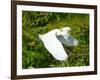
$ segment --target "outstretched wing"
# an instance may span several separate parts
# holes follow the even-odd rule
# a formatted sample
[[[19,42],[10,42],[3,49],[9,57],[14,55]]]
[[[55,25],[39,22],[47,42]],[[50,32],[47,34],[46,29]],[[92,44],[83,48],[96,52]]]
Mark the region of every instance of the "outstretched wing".
[[[66,46],[74,46],[78,45],[78,40],[73,37],[69,35],[70,36],[64,35],[59,35],[61,36],[57,36],[58,40]]]
[[[57,33],[58,29],[54,29],[56,30],[53,30],[45,34],[41,37],[41,39],[43,42],[46,48],[51,54],[55,59],[62,61],[66,59],[67,59],[68,56],[67,55],[63,47],[63,46],[56,36],[56,31]]]
[[[74,38],[74,37],[69,34],[69,31],[72,29],[69,27],[65,27],[60,29],[61,31],[61,33],[58,32],[57,35],[58,40],[63,44],[66,46],[74,46],[78,45],[78,40]]]

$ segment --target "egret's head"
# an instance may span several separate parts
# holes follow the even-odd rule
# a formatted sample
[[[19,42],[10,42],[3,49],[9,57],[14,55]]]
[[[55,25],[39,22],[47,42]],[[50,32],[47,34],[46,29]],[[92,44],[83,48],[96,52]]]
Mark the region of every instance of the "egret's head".
[[[72,29],[69,27],[63,27],[65,28],[61,28],[60,30],[66,33],[67,33]]]
[[[70,27],[66,27],[59,29],[59,32],[57,32],[58,37],[60,35],[70,35],[69,32],[71,29]]]

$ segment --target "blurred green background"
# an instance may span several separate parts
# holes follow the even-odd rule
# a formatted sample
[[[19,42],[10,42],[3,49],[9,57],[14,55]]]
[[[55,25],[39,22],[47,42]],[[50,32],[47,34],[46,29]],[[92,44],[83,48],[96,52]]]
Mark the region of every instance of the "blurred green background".
[[[81,66],[88,66],[89,64],[89,14],[85,14],[67,13],[63,13],[45,12],[23,11],[22,14],[22,65],[23,69],[34,68],[42,68],[59,67],[64,67]],[[52,55],[47,51],[42,42],[39,38],[38,36],[39,34],[43,34],[51,30],[59,28],[67,27],[67,26],[72,28],[72,31],[69,33],[72,35],[79,41],[79,45],[78,46],[70,47],[64,47],[66,51],[69,56],[67,60],[65,61],[58,61],[55,59],[54,59]]]

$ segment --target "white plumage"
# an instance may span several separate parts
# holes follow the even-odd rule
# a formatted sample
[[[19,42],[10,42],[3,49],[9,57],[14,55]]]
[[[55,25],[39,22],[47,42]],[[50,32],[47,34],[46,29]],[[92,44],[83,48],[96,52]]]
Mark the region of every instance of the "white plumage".
[[[67,27],[59,29],[63,32],[59,33],[57,33],[57,37],[59,41],[63,44],[68,47],[69,46],[77,46],[78,44],[78,40],[74,38],[74,37],[69,34],[69,31],[72,29],[70,27]]]
[[[66,36],[65,38],[67,39],[67,38],[69,38],[69,36],[70,36],[68,32],[71,30],[69,27],[66,27],[61,29],[54,29],[54,30],[52,30],[46,33],[47,34],[39,35],[39,37],[42,41],[44,43],[44,45],[46,48],[52,55],[56,60],[60,60],[60,61],[66,60],[68,57],[67,53],[65,51],[63,46],[62,43],[64,43],[64,40],[62,41],[62,37],[59,36]],[[66,41],[66,40],[65,40]],[[66,43],[66,42],[65,43]]]

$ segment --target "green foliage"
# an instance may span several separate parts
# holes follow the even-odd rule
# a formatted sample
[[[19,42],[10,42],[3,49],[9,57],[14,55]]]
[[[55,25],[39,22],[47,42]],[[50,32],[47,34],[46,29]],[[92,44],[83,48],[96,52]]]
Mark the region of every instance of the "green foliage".
[[[63,67],[80,66],[88,66],[89,64],[89,16],[88,14],[84,14],[66,13],[61,13],[43,12],[37,12],[27,11],[23,11],[22,16],[22,67],[25,68],[37,68],[54,67]],[[70,32],[75,38],[79,40],[79,45],[75,47],[66,47],[64,46],[65,49],[68,54],[69,55],[68,60],[64,61],[58,61],[53,58],[51,54],[47,51],[42,42],[39,38],[38,36],[39,34],[43,34],[51,30],[58,28],[66,27],[67,26],[68,26],[72,28],[72,32]]]

